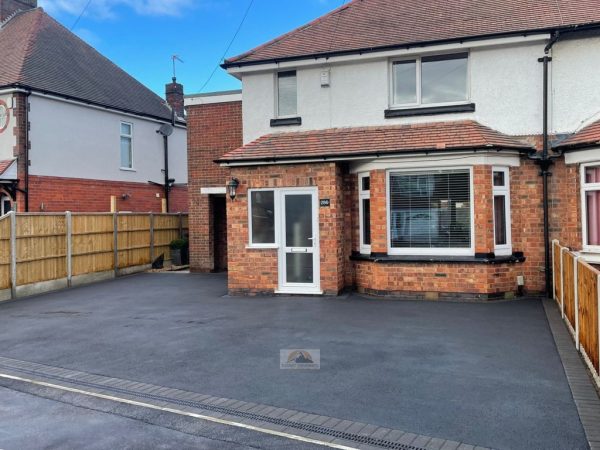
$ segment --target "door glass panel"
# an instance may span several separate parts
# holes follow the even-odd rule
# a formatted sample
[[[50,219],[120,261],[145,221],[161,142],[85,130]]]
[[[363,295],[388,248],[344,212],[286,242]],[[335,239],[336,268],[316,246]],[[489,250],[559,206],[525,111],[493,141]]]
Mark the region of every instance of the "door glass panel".
[[[286,195],[285,199],[286,247],[312,247],[313,243],[312,239],[313,235],[312,224],[312,194],[301,194],[299,195]]]
[[[313,266],[314,262],[313,257],[313,253],[286,253],[286,279],[288,283],[313,283]]]

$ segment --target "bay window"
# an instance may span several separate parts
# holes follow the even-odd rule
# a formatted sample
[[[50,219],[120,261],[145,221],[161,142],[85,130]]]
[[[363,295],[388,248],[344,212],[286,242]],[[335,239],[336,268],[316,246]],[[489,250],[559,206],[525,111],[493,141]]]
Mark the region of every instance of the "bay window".
[[[584,248],[595,251],[600,251],[600,165],[590,165],[582,167],[582,189],[583,231],[583,240]]]
[[[420,255],[473,255],[472,197],[471,168],[463,169],[420,171],[388,171],[388,216],[389,254]]]
[[[492,171],[493,179],[493,204],[494,226],[495,255],[508,255],[512,254],[511,236],[510,201],[509,168],[502,168],[494,167]]]
[[[370,217],[371,217],[370,210],[370,177],[369,173],[363,173],[358,175],[359,197],[359,218],[360,224],[359,228],[360,238],[360,252],[364,254],[371,254],[371,234]]]
[[[401,107],[466,102],[468,98],[468,53],[459,53],[433,56],[426,56],[396,61],[392,62],[392,96],[391,100],[392,106]]]

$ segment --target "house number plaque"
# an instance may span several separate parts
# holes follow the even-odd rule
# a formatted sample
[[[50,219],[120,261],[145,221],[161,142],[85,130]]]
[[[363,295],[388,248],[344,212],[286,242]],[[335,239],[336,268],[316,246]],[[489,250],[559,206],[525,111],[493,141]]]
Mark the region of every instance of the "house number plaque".
[[[330,199],[320,199],[320,207],[330,207]]]

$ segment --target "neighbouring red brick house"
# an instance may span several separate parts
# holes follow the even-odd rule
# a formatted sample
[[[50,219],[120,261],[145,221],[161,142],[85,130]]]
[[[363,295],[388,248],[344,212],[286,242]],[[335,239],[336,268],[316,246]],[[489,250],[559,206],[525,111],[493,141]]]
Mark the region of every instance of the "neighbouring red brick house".
[[[502,298],[546,291],[550,265],[546,250],[550,238],[583,251],[581,255],[593,261],[600,251],[600,121],[600,10],[577,2],[545,3],[535,10],[516,0],[464,10],[464,2],[398,2],[391,0],[355,0],[323,17],[224,63],[223,67],[242,81],[243,101],[227,101],[217,93],[210,96],[218,103],[197,101],[192,107],[198,120],[190,123],[189,167],[194,193],[191,201],[192,269],[215,270],[214,239],[210,241],[211,195],[226,195],[226,186],[235,180],[235,198],[227,201],[228,280],[230,293],[336,294],[349,287],[373,295],[418,298]],[[446,17],[441,26],[436,17]]]
[[[53,19],[37,6],[37,0],[0,0],[0,129],[0,215],[12,209],[31,212],[52,212],[70,210],[76,212],[109,212],[115,205],[118,211],[161,212],[166,201],[171,212],[183,212],[188,210],[187,186],[186,129],[183,105],[183,87],[174,80],[166,86],[167,102],[134,79]],[[169,155],[168,172],[165,176],[164,138],[157,130],[173,130],[168,137]]]

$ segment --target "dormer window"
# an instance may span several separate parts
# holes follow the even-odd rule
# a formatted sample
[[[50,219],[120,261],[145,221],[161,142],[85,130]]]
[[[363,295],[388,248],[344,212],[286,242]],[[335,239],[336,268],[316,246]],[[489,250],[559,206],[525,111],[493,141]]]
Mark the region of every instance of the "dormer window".
[[[408,107],[440,105],[466,102],[468,98],[468,53],[451,54],[421,57],[392,61],[392,89],[391,102],[393,107]]]

